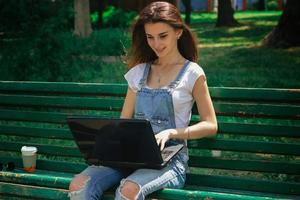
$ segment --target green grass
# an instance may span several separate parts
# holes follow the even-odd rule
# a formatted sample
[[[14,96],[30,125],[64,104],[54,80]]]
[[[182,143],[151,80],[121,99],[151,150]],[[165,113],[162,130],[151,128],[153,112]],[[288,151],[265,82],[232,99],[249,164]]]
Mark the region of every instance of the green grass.
[[[272,49],[261,47],[261,42],[268,32],[270,32],[276,24],[281,13],[276,11],[270,12],[238,12],[235,16],[240,23],[239,27],[225,28],[216,28],[214,22],[216,18],[216,14],[194,14],[192,17],[192,27],[198,36],[200,43],[200,60],[199,64],[204,68],[208,78],[208,82],[210,86],[228,86],[253,87],[299,88],[300,82],[298,78],[300,74],[299,65],[300,67],[300,48],[282,49]]]

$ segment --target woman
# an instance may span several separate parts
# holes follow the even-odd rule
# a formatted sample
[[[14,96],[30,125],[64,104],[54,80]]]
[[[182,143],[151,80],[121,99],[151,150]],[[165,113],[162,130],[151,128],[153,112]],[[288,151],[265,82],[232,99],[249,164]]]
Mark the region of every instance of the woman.
[[[186,140],[200,138],[213,135],[217,132],[217,121],[207,85],[205,75],[201,67],[195,63],[197,59],[197,44],[194,36],[188,27],[184,24],[176,7],[166,2],[153,2],[143,9],[133,27],[132,36],[132,48],[129,55],[128,63],[131,68],[125,75],[128,85],[127,93],[121,114],[121,118],[134,118],[150,120],[157,142],[162,150],[166,146],[175,145],[181,143],[185,146],[170,162],[166,167],[160,170],[146,169],[139,169],[128,175],[124,170],[101,166],[90,166],[80,174],[73,179],[70,185],[70,199],[100,199],[104,191],[116,184],[120,183],[115,195],[116,199],[144,199],[146,195],[163,188],[180,188],[184,186],[186,175],[188,157],[186,145]],[[188,126],[190,120],[192,105],[195,101],[202,120],[196,124]]]

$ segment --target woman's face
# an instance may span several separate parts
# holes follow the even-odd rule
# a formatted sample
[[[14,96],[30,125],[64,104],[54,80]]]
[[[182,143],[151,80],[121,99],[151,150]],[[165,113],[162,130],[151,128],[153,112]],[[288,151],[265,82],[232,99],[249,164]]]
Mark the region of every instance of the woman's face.
[[[168,55],[174,51],[178,51],[177,46],[177,41],[180,36],[182,32],[182,30],[178,30],[165,23],[161,22],[156,22],[158,23],[148,23],[144,25],[144,27],[147,39],[148,44],[156,54],[159,57],[163,57],[167,55]]]

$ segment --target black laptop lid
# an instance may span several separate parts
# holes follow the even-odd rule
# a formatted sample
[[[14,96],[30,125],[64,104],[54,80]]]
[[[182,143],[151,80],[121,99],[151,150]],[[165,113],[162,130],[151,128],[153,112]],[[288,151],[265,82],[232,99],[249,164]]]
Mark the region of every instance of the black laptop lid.
[[[149,121],[145,120],[129,119],[110,119],[88,118],[80,118],[72,117],[67,119],[70,128],[73,134],[75,140],[81,152],[84,156],[88,164],[96,164],[121,166],[122,164],[132,166],[140,164],[153,165],[158,165],[163,162],[161,157],[159,148],[157,144]]]

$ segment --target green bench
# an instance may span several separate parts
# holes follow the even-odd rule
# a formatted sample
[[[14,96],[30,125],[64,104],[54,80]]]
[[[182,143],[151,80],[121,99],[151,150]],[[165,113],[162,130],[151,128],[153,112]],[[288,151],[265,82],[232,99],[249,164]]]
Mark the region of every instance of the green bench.
[[[216,137],[189,141],[188,144],[190,152],[189,169],[185,189],[165,189],[152,194],[151,198],[164,199],[280,199],[295,199],[300,198],[300,90],[278,89],[263,89],[243,88],[209,87],[218,119],[219,129]],[[81,115],[115,117],[119,116],[127,86],[119,84],[53,83],[41,82],[24,82],[0,81],[0,159],[1,163],[15,162],[16,168],[12,171],[0,170],[0,199],[67,199],[68,186],[74,174],[83,170],[86,166],[74,142],[66,124],[66,116],[73,115]],[[35,145],[38,149],[37,171],[33,173],[27,173],[22,170],[22,162],[20,150],[23,145]],[[191,124],[200,120],[194,107]],[[112,198],[113,193],[109,192],[104,197]]]

